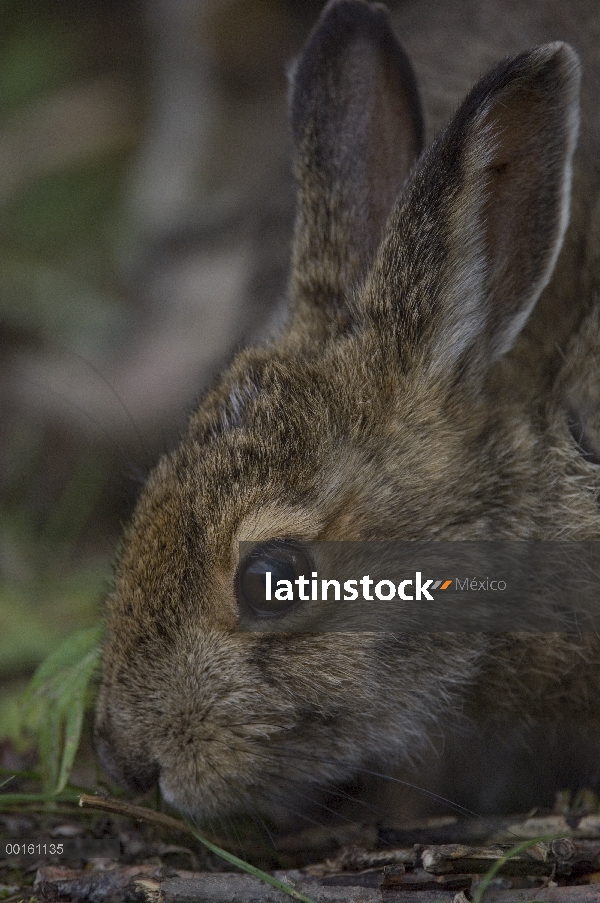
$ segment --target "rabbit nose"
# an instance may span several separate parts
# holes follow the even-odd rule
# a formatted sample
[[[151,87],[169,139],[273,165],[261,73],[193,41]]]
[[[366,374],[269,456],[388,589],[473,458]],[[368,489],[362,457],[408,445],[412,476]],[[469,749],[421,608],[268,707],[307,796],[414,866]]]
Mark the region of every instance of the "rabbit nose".
[[[157,763],[146,758],[138,750],[132,750],[125,754],[120,751],[111,734],[109,722],[98,720],[95,725],[94,736],[94,744],[97,755],[103,768],[112,779],[123,788],[133,793],[142,793],[148,791],[157,784],[161,772]]]

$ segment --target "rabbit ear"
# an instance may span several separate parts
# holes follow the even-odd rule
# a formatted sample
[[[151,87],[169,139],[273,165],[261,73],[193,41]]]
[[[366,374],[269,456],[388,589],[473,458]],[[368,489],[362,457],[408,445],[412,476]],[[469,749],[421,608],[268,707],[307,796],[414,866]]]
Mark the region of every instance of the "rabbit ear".
[[[552,273],[568,221],[572,156],[577,139],[579,74],[578,56],[568,45],[558,42],[539,47],[499,66],[476,85],[452,121],[425,157],[392,218],[362,299],[373,314],[395,320],[406,353],[416,352],[439,375],[458,362],[462,373],[474,371],[481,379],[492,361],[511,347]]]
[[[345,319],[345,297],[349,289],[364,278],[382,237],[383,228],[400,189],[422,147],[423,126],[415,78],[410,63],[394,37],[385,8],[358,0],[333,0],[325,8],[292,74],[291,101],[292,134],[295,146],[295,170],[299,188],[299,210],[297,215],[291,294],[296,301],[304,301],[324,313],[326,318]]]

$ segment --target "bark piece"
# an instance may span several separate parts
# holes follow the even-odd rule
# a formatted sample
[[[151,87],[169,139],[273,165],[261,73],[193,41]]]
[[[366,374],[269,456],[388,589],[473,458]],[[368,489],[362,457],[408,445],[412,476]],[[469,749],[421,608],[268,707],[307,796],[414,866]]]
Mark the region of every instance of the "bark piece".
[[[283,892],[266,885],[261,881],[251,876],[226,873],[216,873],[211,875],[188,879],[175,878],[163,880],[161,887],[162,896],[161,903],[292,903],[291,898]],[[382,893],[377,888],[353,887],[321,887],[316,884],[303,883],[296,885],[296,889],[318,903],[382,903]]]
[[[580,885],[567,887],[546,887],[535,890],[530,889],[508,890],[487,889],[484,899],[485,903],[524,903],[537,900],[547,903],[597,903],[600,899],[600,888],[596,885]],[[388,898],[384,898],[384,903],[405,903],[404,900]]]
[[[555,874],[566,877],[576,874],[586,874],[597,870],[600,866],[600,841],[579,841],[566,837],[547,842],[541,842],[508,860],[502,868],[502,873],[508,875],[518,875],[541,876]],[[507,844],[484,847],[475,847],[462,844],[449,844],[429,847],[422,851],[422,863],[424,868],[433,874],[442,875],[454,872],[472,873],[481,874],[486,872],[494,863],[508,852],[514,844]]]
[[[158,869],[154,866],[136,866],[103,870],[79,870],[48,866],[39,869],[34,885],[35,894],[47,903],[120,903],[133,893],[135,898],[136,881],[154,880]]]

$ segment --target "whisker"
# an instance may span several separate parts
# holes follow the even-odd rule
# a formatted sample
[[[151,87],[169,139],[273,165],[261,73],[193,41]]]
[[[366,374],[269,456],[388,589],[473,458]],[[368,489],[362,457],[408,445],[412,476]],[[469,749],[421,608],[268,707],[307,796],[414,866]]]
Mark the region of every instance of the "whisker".
[[[272,786],[263,789],[265,800],[278,804],[296,818],[316,826],[323,826],[323,822],[291,806],[292,801],[299,799],[326,814],[349,824],[355,824],[354,820],[307,793],[311,788],[321,792],[329,798],[349,801],[379,816],[383,813],[381,809],[356,796],[341,789],[334,779],[319,779],[309,765],[317,763],[338,769],[348,769],[348,776],[362,774],[412,790],[439,803],[459,816],[473,818],[495,831],[498,822],[492,817],[481,814],[442,795],[412,782],[356,763],[296,750],[284,745],[263,745],[261,740],[239,736],[240,745],[226,743],[214,737],[206,737],[202,742],[221,744],[231,751],[241,753],[260,761],[262,774],[288,791],[287,797]],[[252,795],[248,792],[246,801],[256,813],[272,845],[276,848],[273,838],[257,809]],[[265,768],[265,763],[275,765],[278,759],[296,774],[283,773],[275,768]],[[228,782],[208,758],[207,762],[229,791]],[[249,719],[235,723],[236,727],[256,726],[261,723]],[[514,836],[519,837],[513,832],[507,831]]]
[[[213,838],[219,839],[219,833],[215,829],[211,816],[205,815],[202,820],[194,818],[191,819],[193,824],[200,830],[202,829],[202,822],[206,822],[208,824],[210,832]]]
[[[291,757],[336,766],[341,765],[363,773],[416,791],[430,798],[449,806],[458,813],[477,818],[484,818],[486,817],[434,792],[411,782],[353,763],[346,763],[340,760],[327,759],[323,756],[318,756],[307,754],[301,754],[292,750]],[[273,747],[271,751],[283,756],[290,757],[290,750],[284,747]]]
[[[83,364],[95,374],[108,389],[117,402],[122,411],[124,412],[139,445],[144,460],[148,457],[148,452],[141,431],[138,426],[133,415],[121,396],[105,374],[101,371],[90,361],[77,352],[70,350],[68,353],[80,360]]]
[[[241,858],[247,861],[248,859],[245,849],[240,836],[237,830],[234,820],[228,818],[227,821],[230,826],[230,832],[234,835],[237,842],[237,846],[241,853]]]
[[[254,814],[260,823],[265,833],[268,838],[270,844],[274,850],[276,849],[275,842],[273,837],[269,829],[256,806],[253,801],[251,801],[252,809],[253,807]]]
[[[294,815],[297,818],[307,822],[317,827],[323,827],[324,822],[319,820],[303,811],[291,807],[290,802],[290,797],[285,796],[281,793],[277,793],[270,789],[269,792],[269,800],[279,804],[287,811]],[[292,792],[291,798],[296,800],[301,799],[303,803],[307,803],[314,809],[315,807],[328,808],[320,806],[315,799],[305,793],[296,792]],[[336,814],[334,810],[329,809],[331,814]]]
[[[236,838],[238,847],[241,852],[243,859],[248,859],[240,837],[233,822],[229,819],[226,819],[230,826],[230,830]],[[214,764],[208,760],[208,763],[214,772],[226,786],[229,789],[227,781]],[[222,819],[219,820],[223,823]]]
[[[307,782],[312,787],[319,790],[330,798],[337,798],[348,801],[369,811],[376,816],[381,816],[383,811],[363,800],[339,789],[336,785],[325,781],[315,781],[313,773],[294,764],[294,769],[301,775],[305,775],[310,778],[309,782],[302,778],[294,778],[289,775],[274,771],[270,773],[263,770],[264,774],[276,779],[281,783],[298,786],[297,796],[306,799]],[[269,762],[271,758],[267,755],[259,753],[255,749],[249,750],[243,747],[237,747],[226,744],[229,750],[238,751],[248,753],[254,757]],[[311,798],[312,805],[319,808],[325,808],[331,813],[353,825],[353,820],[315,800]],[[260,819],[258,811],[250,794],[246,799]],[[264,822],[262,822],[272,844],[273,839]],[[212,738],[206,738],[206,742],[222,742]],[[228,787],[226,779],[217,772],[218,776],[222,779],[224,784]],[[207,764],[216,772],[215,766],[207,760]],[[272,797],[272,790],[266,792]]]
[[[350,824],[355,824],[355,821],[323,803],[318,802],[314,797],[309,799],[306,794],[304,785],[302,794],[300,789],[291,791],[298,798],[308,799],[312,806],[322,809],[332,815]],[[266,776],[281,779],[282,776],[276,773],[263,772]],[[286,783],[292,783],[292,781],[287,780]]]
[[[314,780],[314,773],[297,765],[294,765],[295,770],[301,775],[305,775],[310,778],[310,786],[320,789],[328,795],[349,801],[377,815],[381,815],[381,810],[365,801],[349,793],[343,791],[336,786],[325,780]],[[299,778],[294,778],[288,775],[283,775],[273,772],[272,777],[278,776],[280,780],[284,780],[289,783],[294,783],[306,788],[306,781]],[[269,761],[270,757],[264,753],[259,753],[254,750],[241,749],[238,751],[250,752],[251,755]]]
[[[459,815],[473,817],[485,823],[491,822],[489,818],[436,793],[411,782],[352,763],[345,763],[340,760],[334,760],[321,756],[302,754],[284,747],[269,746],[268,752],[260,753],[256,747],[243,746],[237,747],[238,752],[268,761],[278,755],[283,761],[290,762],[294,760],[317,762],[338,767],[346,767],[352,771],[385,780],[397,785],[405,787],[443,804]],[[377,815],[381,815],[381,810],[354,796],[337,789],[335,784],[327,781],[315,781],[313,773],[295,764],[294,768],[300,775],[304,774],[308,776],[310,786],[321,789],[329,795],[347,799],[361,806]],[[281,781],[292,782],[306,786],[306,782],[273,771],[271,775]],[[223,742],[214,738],[205,738],[203,742]],[[228,744],[227,749],[236,750],[235,746]]]
[[[35,387],[40,390],[47,392],[61,399],[64,404],[75,410],[92,425],[99,434],[103,436],[107,443],[112,449],[117,451],[120,456],[124,461],[128,461],[129,457],[121,446],[116,443],[115,439],[106,428],[101,425],[88,411],[75,402],[66,398],[62,393],[55,389],[30,377],[23,377],[23,381]]]
[[[405,787],[443,804],[459,815],[476,819],[494,831],[498,823],[492,817],[479,813],[441,795],[408,781],[361,766],[355,766],[356,771]],[[308,759],[312,761],[321,761],[327,764],[337,764],[336,760],[330,760],[323,757],[305,755],[295,757]],[[520,840],[520,835],[505,828],[505,831]],[[279,750],[280,754],[287,756],[290,753],[286,750]]]

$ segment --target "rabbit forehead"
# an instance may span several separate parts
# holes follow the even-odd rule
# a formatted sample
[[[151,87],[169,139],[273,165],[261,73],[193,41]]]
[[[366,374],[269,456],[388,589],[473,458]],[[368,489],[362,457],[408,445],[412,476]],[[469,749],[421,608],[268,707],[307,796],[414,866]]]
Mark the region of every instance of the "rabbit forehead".
[[[161,460],[142,493],[125,540],[117,572],[116,590],[109,604],[109,620],[127,619],[132,635],[175,631],[182,624],[208,623],[226,631],[236,626],[238,614],[233,581],[239,555],[238,542],[289,536],[308,539],[356,539],[386,535],[410,539],[416,527],[424,531],[424,498],[434,524],[443,504],[429,505],[435,485],[453,485],[464,471],[465,421],[477,422],[471,405],[464,419],[455,398],[449,407],[443,385],[427,385],[413,373],[409,381],[391,359],[391,349],[369,352],[370,338],[361,336],[314,353],[312,360],[286,358],[259,350],[243,355],[191,419],[189,429],[179,448]]]
[[[399,422],[409,429],[439,416],[441,409],[458,408],[459,389],[448,381],[432,379],[421,366],[419,355],[402,347],[402,342],[391,329],[383,331],[380,324],[362,322],[355,334],[339,337],[322,345],[250,350],[241,354],[219,385],[191,417],[187,435],[181,448],[194,467],[193,458],[219,449],[226,455],[243,458],[246,466],[251,458],[255,469],[262,463],[269,474],[287,478],[326,458],[332,448],[347,440],[355,448],[386,436]],[[474,400],[470,398],[468,404],[472,410]]]

